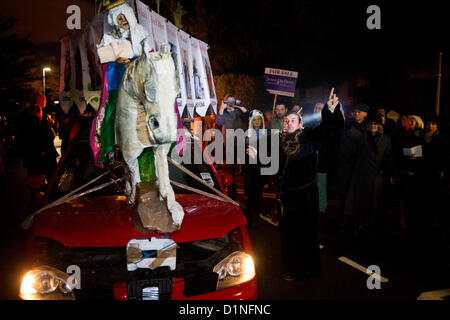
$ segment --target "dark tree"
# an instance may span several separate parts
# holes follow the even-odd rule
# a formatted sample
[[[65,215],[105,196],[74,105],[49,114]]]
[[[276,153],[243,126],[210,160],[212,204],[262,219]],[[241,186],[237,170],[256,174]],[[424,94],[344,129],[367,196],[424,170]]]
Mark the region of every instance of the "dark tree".
[[[0,55],[0,114],[14,117],[25,103],[31,101],[33,93],[30,83],[37,78],[33,73],[33,68],[35,68],[35,63],[32,54],[33,45],[28,36],[20,38],[14,33],[14,26],[17,20],[13,19],[7,19],[0,15],[0,42],[1,46]]]

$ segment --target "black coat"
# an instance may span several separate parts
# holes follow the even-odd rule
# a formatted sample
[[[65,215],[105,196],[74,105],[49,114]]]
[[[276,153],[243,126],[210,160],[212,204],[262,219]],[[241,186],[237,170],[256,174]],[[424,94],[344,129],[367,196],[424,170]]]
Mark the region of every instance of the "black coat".
[[[302,276],[316,274],[320,271],[320,255],[318,239],[318,223],[319,205],[317,183],[317,171],[318,167],[317,152],[320,145],[335,132],[336,134],[343,128],[344,122],[340,106],[339,104],[332,113],[325,106],[322,111],[322,123],[314,129],[305,129],[299,137],[301,148],[296,156],[288,157],[280,150],[280,164],[279,177],[283,214],[281,224],[282,253],[286,271],[296,273]]]
[[[356,217],[358,222],[367,225],[372,224],[381,209],[382,199],[383,174],[392,173],[393,162],[391,141],[389,137],[378,132],[374,137],[371,132],[367,131],[365,123],[360,126],[356,124],[345,131],[341,139],[339,169],[338,169],[343,176],[342,181],[347,181],[349,182],[345,205],[345,213],[351,216]]]

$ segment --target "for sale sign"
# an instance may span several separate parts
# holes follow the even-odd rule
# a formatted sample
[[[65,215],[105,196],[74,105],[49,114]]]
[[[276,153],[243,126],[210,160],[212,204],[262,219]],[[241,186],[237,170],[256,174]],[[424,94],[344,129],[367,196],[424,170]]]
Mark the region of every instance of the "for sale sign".
[[[265,80],[264,85],[267,90],[272,94],[294,97],[298,72],[293,71],[270,68],[265,68]]]

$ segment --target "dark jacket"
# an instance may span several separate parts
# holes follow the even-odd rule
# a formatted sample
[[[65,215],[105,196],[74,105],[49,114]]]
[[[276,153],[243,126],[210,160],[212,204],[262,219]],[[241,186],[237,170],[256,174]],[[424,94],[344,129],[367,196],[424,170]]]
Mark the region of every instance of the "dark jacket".
[[[298,138],[301,146],[300,151],[297,155],[289,157],[284,154],[281,148],[280,153],[280,161],[279,178],[283,211],[281,226],[282,252],[288,271],[298,272],[305,275],[317,273],[320,268],[320,254],[317,236],[319,205],[317,186],[317,151],[319,147],[328,137],[332,136],[333,131],[340,131],[343,127],[343,118],[339,104],[332,113],[325,106],[322,111],[322,123],[314,129],[305,129]]]
[[[342,179],[349,182],[345,205],[345,213],[352,216],[357,217],[359,222],[366,225],[373,223],[375,218],[381,209],[383,180],[383,174],[391,174],[393,165],[392,156],[392,148],[390,138],[384,134],[378,133],[374,136],[366,128],[366,124],[361,125],[355,124],[345,131],[341,139],[339,158],[339,170],[341,174],[348,175]],[[345,189],[340,191],[345,194]]]
[[[236,109],[232,112],[227,112],[229,111],[225,110],[222,115],[218,112],[216,119],[216,124],[225,126],[225,129],[241,129],[246,130],[246,124],[248,120],[248,112],[244,113],[238,109]]]

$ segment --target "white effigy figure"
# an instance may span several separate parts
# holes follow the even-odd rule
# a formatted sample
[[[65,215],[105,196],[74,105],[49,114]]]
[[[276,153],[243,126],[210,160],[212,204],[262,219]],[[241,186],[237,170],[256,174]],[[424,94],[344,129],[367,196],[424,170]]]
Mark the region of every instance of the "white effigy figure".
[[[107,20],[108,18],[108,24],[114,28],[114,31],[109,33],[105,33],[101,41],[97,46],[98,48],[106,46],[116,42],[120,43],[130,41],[133,50],[134,56],[142,56],[143,51],[148,53],[153,49],[149,42],[151,39],[149,34],[144,27],[138,24],[134,11],[129,5],[125,3],[109,10]]]
[[[129,197],[130,202],[134,203],[136,194],[136,186],[140,181],[138,158],[145,148],[152,147],[154,151],[157,180],[160,195],[165,201],[174,223],[179,229],[184,216],[183,208],[176,202],[174,192],[170,184],[168,168],[167,155],[172,144],[176,141],[177,129],[177,118],[173,108],[179,88],[176,79],[176,72],[174,63],[169,51],[166,52],[153,52],[143,54],[129,65],[123,79],[119,90],[116,114],[116,141],[131,172],[131,188]]]

